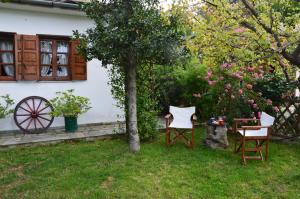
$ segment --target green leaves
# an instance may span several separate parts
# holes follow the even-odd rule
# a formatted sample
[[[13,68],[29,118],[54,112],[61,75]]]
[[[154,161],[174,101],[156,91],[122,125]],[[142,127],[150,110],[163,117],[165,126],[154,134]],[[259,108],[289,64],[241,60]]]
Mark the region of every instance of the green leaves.
[[[12,113],[13,113],[14,110],[10,108],[14,103],[14,100],[10,98],[9,94],[4,96],[0,96],[0,119],[3,118],[4,118]]]
[[[176,49],[183,35],[179,30],[180,24],[175,15],[163,16],[157,5],[157,1],[131,1],[132,11],[128,19],[126,8],[124,5],[124,1],[116,0],[107,1],[103,0],[98,1],[93,0],[89,3],[83,4],[82,9],[86,12],[87,16],[94,21],[95,27],[89,29],[84,33],[74,32],[74,37],[82,40],[81,51],[85,53],[88,59],[97,58],[102,61],[104,65],[111,64],[120,67],[124,67],[125,58],[129,50],[132,51],[139,66],[145,64],[151,63],[158,64],[171,62],[176,56],[173,54],[178,52]]]
[[[90,102],[88,98],[79,96],[75,96],[73,93],[74,91],[73,89],[62,92],[57,92],[57,97],[54,98],[50,100],[50,102],[55,110],[50,114],[56,117],[61,116],[67,117],[65,116],[79,117],[77,116],[86,112],[91,108],[90,106]]]

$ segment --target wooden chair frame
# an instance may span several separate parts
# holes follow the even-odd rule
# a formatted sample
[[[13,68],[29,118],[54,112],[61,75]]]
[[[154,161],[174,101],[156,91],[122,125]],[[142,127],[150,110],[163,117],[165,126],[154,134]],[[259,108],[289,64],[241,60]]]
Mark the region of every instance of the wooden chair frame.
[[[195,139],[195,121],[198,119],[194,113],[191,118],[192,125],[192,129],[185,129],[171,128],[169,127],[173,119],[173,118],[172,114],[168,114],[165,116],[166,130],[166,145],[169,146],[175,144],[177,140],[182,139],[183,139],[187,147],[192,148],[194,147]],[[188,132],[190,131],[192,132],[192,136],[191,139],[190,139],[184,135],[187,131]],[[172,140],[171,137],[172,129],[175,134],[175,136]]]
[[[254,159],[263,161],[264,159],[262,152],[263,152],[263,145],[265,142],[265,160],[268,160],[269,150],[269,137],[272,131],[272,126],[261,126],[260,124],[260,120],[256,119],[246,119],[240,118],[238,119],[234,119],[234,132],[240,135],[240,137],[235,140],[234,152],[238,153],[239,152],[241,151],[241,159],[243,164],[246,164],[246,160],[249,159]],[[257,130],[262,128],[267,128],[267,136],[246,136],[246,130]],[[256,126],[241,126],[241,128],[238,128],[239,124],[243,121],[258,121],[260,125]],[[253,148],[246,148],[246,142],[248,142],[249,141],[255,141],[255,147]],[[245,153],[247,152],[254,152],[259,153],[259,156],[246,156]],[[243,135],[237,132],[239,131],[237,130],[243,130]],[[239,142],[239,145],[236,144]]]

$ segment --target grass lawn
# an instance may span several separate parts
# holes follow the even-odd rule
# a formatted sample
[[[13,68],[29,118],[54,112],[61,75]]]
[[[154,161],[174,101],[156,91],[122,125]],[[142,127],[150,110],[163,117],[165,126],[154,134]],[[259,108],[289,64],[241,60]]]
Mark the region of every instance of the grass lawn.
[[[294,145],[271,143],[270,148],[270,157],[269,162],[251,161],[245,166],[240,165],[240,156],[232,152],[232,148],[224,151],[211,150],[202,145],[200,141],[204,134],[204,130],[198,130],[195,150],[189,150],[179,143],[169,148],[165,147],[163,133],[155,142],[143,144],[139,154],[131,154],[125,141],[120,139],[90,142],[71,142],[54,145],[28,148],[18,148],[0,152],[0,199],[17,199],[21,198],[40,199],[46,198],[51,199],[65,198],[76,199],[113,198],[156,198],[269,198],[300,198],[300,144]]]

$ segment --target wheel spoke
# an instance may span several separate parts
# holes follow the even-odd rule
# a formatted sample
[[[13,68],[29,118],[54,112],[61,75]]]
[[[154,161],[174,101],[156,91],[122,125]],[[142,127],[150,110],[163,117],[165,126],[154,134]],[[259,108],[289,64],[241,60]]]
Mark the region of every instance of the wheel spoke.
[[[31,114],[16,114],[16,116],[31,116]]]
[[[42,99],[40,99],[40,102],[38,106],[37,107],[36,112],[38,112],[40,107],[42,103]]]
[[[47,106],[38,111],[37,113],[39,113],[48,108],[49,107],[51,106],[49,105],[47,105]]]
[[[50,121],[51,121],[51,120],[42,116],[38,115],[38,117],[44,119],[42,120]]]
[[[39,119],[40,118],[36,118],[38,122],[42,127],[42,128],[46,128],[44,126]]]
[[[35,101],[33,97],[32,99],[33,107],[33,111],[35,111]]]
[[[26,100],[25,103],[27,105],[31,112],[33,112],[32,108],[30,106]]]
[[[29,117],[27,118],[18,124],[21,125],[22,125],[22,124],[27,121],[32,117]]]
[[[18,107],[20,108],[27,112],[31,114],[31,112],[30,111],[26,109],[21,106]]]
[[[35,129],[37,129],[36,118],[34,120],[34,125]]]
[[[49,115],[49,113],[40,113],[37,115]]]
[[[32,120],[32,117],[28,124],[26,128],[27,131],[29,127],[32,122],[33,118]]]

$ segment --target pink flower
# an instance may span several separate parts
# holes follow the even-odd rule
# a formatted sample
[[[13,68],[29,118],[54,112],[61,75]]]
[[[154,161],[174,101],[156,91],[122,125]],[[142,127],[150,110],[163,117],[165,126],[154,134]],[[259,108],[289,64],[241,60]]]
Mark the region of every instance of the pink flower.
[[[227,63],[223,63],[225,64],[220,65],[220,69],[223,70],[227,67]]]
[[[213,71],[209,70],[207,72],[207,77],[211,77],[213,73],[211,72]]]
[[[279,108],[276,106],[274,106],[273,109],[275,112],[279,112]]]
[[[254,67],[253,66],[249,66],[248,65],[247,70],[251,72],[254,71]]]
[[[243,89],[239,89],[239,94],[242,95],[243,93]]]
[[[259,77],[259,74],[258,73],[255,73],[251,75],[256,79],[260,78]]]
[[[217,81],[213,80],[209,80],[208,83],[210,85],[212,85],[216,84]]]
[[[227,89],[224,90],[226,94],[227,93],[230,91]]]
[[[241,80],[243,79],[243,77],[239,72],[235,72],[234,74],[233,72],[233,76]]]
[[[254,87],[250,84],[247,84],[246,87],[246,88],[250,90]]]
[[[241,27],[237,28],[233,31],[236,33],[241,33],[245,31],[245,29],[243,28],[239,28]]]
[[[272,100],[268,99],[267,100],[266,102],[268,106],[269,104],[271,107],[272,103]]]
[[[223,70],[227,68],[228,69],[232,67],[234,65],[230,63],[222,63],[224,64],[220,65],[220,69]]]
[[[229,90],[232,88],[231,84],[229,83],[225,85],[225,88]]]
[[[255,101],[252,99],[250,100],[249,101],[250,104],[254,104]]]

